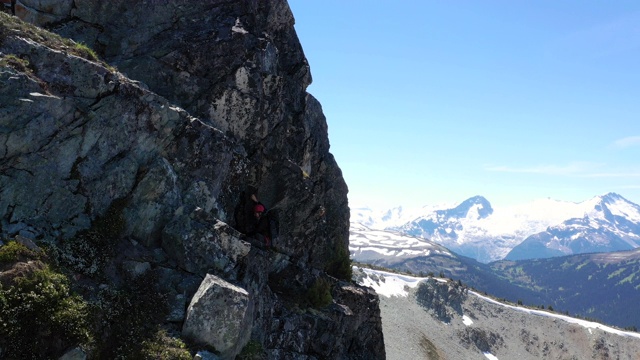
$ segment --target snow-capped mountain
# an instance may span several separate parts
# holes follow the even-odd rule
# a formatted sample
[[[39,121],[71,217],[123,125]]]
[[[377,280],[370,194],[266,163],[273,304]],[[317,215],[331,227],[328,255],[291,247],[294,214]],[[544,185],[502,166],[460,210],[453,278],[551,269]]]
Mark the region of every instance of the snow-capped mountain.
[[[369,208],[352,209],[352,223],[361,223],[372,229],[385,229],[408,235],[431,240],[457,253],[486,263],[510,257],[519,259],[598,251],[613,251],[640,247],[640,207],[617,194],[610,193],[579,203],[542,199],[518,206],[493,208],[487,199],[481,196],[476,196],[466,200],[456,206],[428,207],[412,210],[398,208],[383,212],[376,212]]]
[[[361,224],[352,223],[350,230],[350,242],[349,246],[351,258],[355,261],[391,267],[395,264],[414,258],[432,256],[437,255],[447,257],[454,257],[456,256],[443,246],[425,239],[404,235],[397,232],[371,229]]]
[[[406,208],[401,206],[386,210],[381,211],[366,207],[353,208],[350,212],[351,217],[350,222],[361,224],[371,229],[382,230],[401,226],[425,214],[447,207],[447,205],[436,205],[434,206],[426,206],[419,208]]]
[[[585,211],[583,216],[569,219],[560,224],[549,227],[544,231],[528,237],[520,244],[513,248],[505,258],[509,260],[514,260],[558,256],[594,252],[608,252],[634,249],[640,246],[640,206],[632,203],[617,194],[610,193],[603,196],[597,197],[585,202]]]

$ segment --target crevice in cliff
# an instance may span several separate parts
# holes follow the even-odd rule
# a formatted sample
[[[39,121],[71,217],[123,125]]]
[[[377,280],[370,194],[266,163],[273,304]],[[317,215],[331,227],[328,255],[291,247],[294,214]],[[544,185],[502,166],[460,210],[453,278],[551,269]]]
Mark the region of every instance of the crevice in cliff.
[[[30,170],[26,168],[20,168],[13,166],[9,166],[4,169],[3,168],[3,173],[8,176],[11,177],[11,175],[5,171],[10,170],[21,171],[26,173],[33,177],[35,176],[35,173]]]
[[[103,33],[105,30],[105,28],[99,24],[91,23],[84,20],[76,16],[70,15],[58,21],[53,21],[46,24],[45,28],[53,32],[57,32],[63,29],[63,27],[74,22],[79,22],[83,24],[87,25],[98,30],[99,33]],[[71,8],[77,8],[75,1]],[[99,54],[102,56],[103,54]]]

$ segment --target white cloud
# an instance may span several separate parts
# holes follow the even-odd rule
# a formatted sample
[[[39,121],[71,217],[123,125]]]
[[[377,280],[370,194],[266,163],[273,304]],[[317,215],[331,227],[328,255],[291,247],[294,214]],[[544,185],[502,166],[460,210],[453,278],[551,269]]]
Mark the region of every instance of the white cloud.
[[[578,175],[579,177],[596,178],[613,178],[634,177],[640,177],[640,172],[606,172],[602,173],[590,173],[586,174]]]
[[[640,146],[640,136],[629,136],[631,137],[627,137],[619,139],[613,142],[613,146],[617,148],[626,148],[634,146]]]
[[[588,162],[575,162],[565,165],[542,165],[526,167],[494,166],[485,166],[485,170],[492,172],[514,173],[533,174],[576,177],[585,178],[635,178],[640,177],[640,172],[637,168],[619,171],[601,171],[605,164]]]
[[[542,174],[551,175],[583,175],[601,166],[601,164],[586,162],[575,162],[565,165],[541,165],[526,167],[494,166],[489,166],[485,167],[485,170],[495,172],[522,173]]]
[[[626,186],[622,186],[619,188],[624,189],[640,189],[640,185],[630,185]]]

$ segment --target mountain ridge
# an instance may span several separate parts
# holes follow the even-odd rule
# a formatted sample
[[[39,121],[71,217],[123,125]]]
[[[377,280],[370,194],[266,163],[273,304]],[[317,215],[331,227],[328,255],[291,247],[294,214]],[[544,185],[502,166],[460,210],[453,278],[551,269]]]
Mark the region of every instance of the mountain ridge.
[[[540,199],[524,204],[494,208],[487,199],[481,196],[475,196],[455,205],[427,206],[417,209],[394,208],[384,212],[384,216],[370,208],[352,209],[352,222],[360,222],[371,228],[391,230],[413,236],[422,237],[440,243],[450,250],[486,263],[506,258],[518,245],[529,248],[521,250],[516,249],[509,259],[542,256],[553,256],[566,255],[574,252],[611,251],[635,248],[640,244],[640,228],[640,206],[630,202],[617,193],[606,193],[578,203],[545,199]],[[566,246],[580,230],[584,233],[582,246]],[[563,231],[567,233],[563,244],[553,247],[551,240]],[[588,218],[580,229],[575,228],[578,221]],[[530,247],[545,249],[534,252],[529,257]],[[543,234],[556,228],[555,233]],[[571,228],[575,229],[573,233],[566,232]],[[609,240],[603,244],[603,237]],[[587,246],[591,243],[600,245]]]
[[[592,318],[622,327],[634,326],[640,329],[640,315],[629,311],[633,303],[640,301],[640,248],[628,251],[569,255],[540,259],[518,260],[503,260],[485,264],[450,251],[439,243],[420,238],[383,230],[372,230],[358,224],[351,229],[350,254],[354,262],[421,275],[433,274],[461,281],[469,286],[497,297],[534,306],[552,306],[557,310]]]
[[[420,277],[362,268],[353,271],[359,283],[374,288],[380,295],[384,332],[391,334],[386,344],[388,359],[393,360],[421,357],[432,359],[464,360],[471,359],[516,359],[531,360],[544,358],[577,359],[606,359],[613,358],[634,360],[640,351],[640,334],[569,316],[540,308],[506,303],[472,290],[457,282],[432,276]]]
[[[513,260],[574,254],[583,253],[617,251],[634,249],[640,246],[640,206],[632,203],[616,193],[610,193],[594,198],[588,201],[589,207],[582,218],[573,218],[565,220],[560,224],[549,227],[544,231],[526,238],[523,242],[513,248],[505,258],[507,260]]]

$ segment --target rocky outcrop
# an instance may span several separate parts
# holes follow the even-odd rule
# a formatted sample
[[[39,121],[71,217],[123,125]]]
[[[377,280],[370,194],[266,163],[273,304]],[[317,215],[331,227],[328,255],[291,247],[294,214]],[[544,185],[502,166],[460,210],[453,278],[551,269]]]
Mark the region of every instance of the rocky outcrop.
[[[132,2],[18,0],[16,15],[59,34],[61,38],[0,13],[0,222],[3,239],[24,236],[55,250],[60,262],[77,274],[78,285],[86,296],[123,283],[129,278],[152,274],[173,310],[166,314],[168,326],[180,326],[182,320],[200,316],[180,308],[191,302],[201,280],[215,275],[246,293],[251,342],[259,343],[270,358],[290,359],[301,358],[364,359],[385,358],[376,296],[332,277],[347,259],[349,216],[344,179],[329,149],[326,122],[319,103],[305,91],[311,80],[309,68],[292,25],[294,20],[286,1],[187,1],[175,0]],[[281,215],[275,253],[256,248],[237,231],[234,214],[244,188],[257,187],[260,200]],[[304,304],[304,295],[319,277],[330,281],[333,304],[314,311]],[[225,355],[232,356],[241,349],[237,342]]]
[[[248,343],[250,332],[250,320],[252,316],[248,293],[243,289],[227,282],[215,276],[208,274],[191,300],[184,323],[182,332],[183,336],[197,343],[211,346],[220,352],[222,358],[232,358]]]
[[[63,355],[59,360],[85,360],[87,359],[86,355],[83,350],[78,348],[74,348],[68,352]]]
[[[450,322],[453,316],[462,314],[462,309],[461,305],[465,289],[460,285],[454,282],[448,283],[440,283],[432,277],[419,284],[415,294],[417,303],[428,309],[439,319],[444,322]]]

